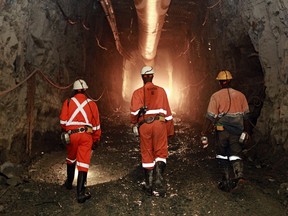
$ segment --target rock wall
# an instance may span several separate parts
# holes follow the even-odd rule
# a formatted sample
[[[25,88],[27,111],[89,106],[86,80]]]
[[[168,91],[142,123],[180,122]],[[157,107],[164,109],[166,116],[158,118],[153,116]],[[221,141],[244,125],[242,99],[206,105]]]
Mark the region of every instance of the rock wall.
[[[257,124],[257,129],[264,135],[264,139],[268,139],[273,146],[275,150],[281,150],[283,148],[288,152],[288,127],[287,129],[288,113],[287,79],[288,77],[288,42],[288,2],[284,0],[277,0],[275,1],[267,0],[265,1],[247,1],[246,4],[240,4],[241,9],[240,11],[242,19],[244,20],[252,42],[256,50],[259,54],[259,58],[265,75],[266,97],[259,120]]]
[[[32,144],[34,150],[40,141],[47,147],[55,142],[57,135],[52,133],[59,131],[59,110],[63,101],[63,97],[69,93],[64,89],[59,88],[66,86],[72,82],[75,77],[81,75],[83,66],[82,60],[83,50],[83,45],[80,26],[72,26],[67,23],[55,1],[31,1],[27,0],[17,1],[0,0],[0,94],[1,98],[0,107],[0,138],[0,161],[15,160],[23,160],[27,155],[32,153]],[[67,11],[67,5],[62,5],[63,9]]]
[[[261,63],[262,69],[264,73],[264,84],[266,88],[265,92],[266,96],[263,105],[260,116],[258,119],[254,137],[256,142],[261,145],[261,148],[267,147],[275,153],[278,152],[288,151],[288,129],[287,125],[288,117],[288,98],[287,94],[288,66],[288,16],[288,2],[284,0],[250,0],[244,1],[232,0],[224,0],[220,6],[220,10],[221,18],[227,21],[225,27],[222,31],[224,34],[223,38],[227,41],[227,39],[232,43],[237,44],[242,34],[248,34]],[[271,151],[267,153],[272,154]]]

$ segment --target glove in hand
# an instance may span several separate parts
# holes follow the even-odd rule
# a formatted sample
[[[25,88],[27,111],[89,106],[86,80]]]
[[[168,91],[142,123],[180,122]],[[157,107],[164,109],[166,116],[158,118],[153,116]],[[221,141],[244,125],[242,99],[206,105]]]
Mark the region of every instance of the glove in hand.
[[[207,148],[209,144],[208,139],[206,136],[201,136],[201,142],[203,146],[201,147],[206,148]]]

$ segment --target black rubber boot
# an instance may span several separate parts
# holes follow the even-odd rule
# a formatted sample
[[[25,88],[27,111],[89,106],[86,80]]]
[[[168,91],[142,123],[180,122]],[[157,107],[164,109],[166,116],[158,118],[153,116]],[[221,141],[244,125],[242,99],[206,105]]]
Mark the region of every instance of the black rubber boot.
[[[233,180],[234,182],[234,187],[232,188],[232,192],[237,193],[237,192],[241,192],[244,188],[245,181],[243,175],[243,161],[241,160],[237,160],[232,163],[235,179]]]
[[[164,180],[163,175],[166,165],[167,164],[162,161],[157,161],[154,168],[155,174],[155,188],[153,192],[155,195],[156,196],[165,196],[166,191],[164,185]]]
[[[235,177],[235,179],[239,179],[243,178],[243,161],[241,160],[237,160],[232,163],[234,164],[232,164]]]
[[[143,187],[144,191],[148,194],[147,195],[151,196],[152,194],[153,177],[153,170],[145,169],[144,168],[145,182],[145,183]]]
[[[219,169],[222,175],[221,179],[218,183],[218,188],[223,191],[228,192],[234,187],[234,185],[232,181],[231,183],[230,176],[230,165],[229,160],[225,159],[217,159],[218,161]]]
[[[72,189],[73,179],[74,181],[75,169],[75,163],[71,164],[67,164],[67,178],[64,184],[66,188],[66,189],[70,190]]]
[[[87,200],[91,198],[91,194],[89,192],[85,192],[86,186],[87,176],[87,172],[81,171],[80,170],[78,174],[77,185],[77,199],[78,203],[83,203]]]

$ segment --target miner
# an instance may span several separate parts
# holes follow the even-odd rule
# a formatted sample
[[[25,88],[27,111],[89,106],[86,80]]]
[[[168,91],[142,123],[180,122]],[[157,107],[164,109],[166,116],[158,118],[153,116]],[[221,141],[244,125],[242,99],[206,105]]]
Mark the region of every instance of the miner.
[[[173,119],[167,95],[165,91],[162,87],[153,84],[154,70],[151,66],[144,66],[141,71],[141,75],[144,85],[133,92],[130,109],[131,113],[131,123],[134,125],[133,130],[136,135],[139,133],[140,139],[140,146],[143,170],[145,178],[144,189],[148,194],[148,195],[165,196],[165,188],[163,182],[163,173],[166,165],[168,154],[168,137],[174,135],[174,128]]]

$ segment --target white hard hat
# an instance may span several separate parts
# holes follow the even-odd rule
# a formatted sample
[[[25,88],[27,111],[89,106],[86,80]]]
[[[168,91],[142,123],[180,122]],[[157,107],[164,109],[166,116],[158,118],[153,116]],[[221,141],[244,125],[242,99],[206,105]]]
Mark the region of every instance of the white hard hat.
[[[88,89],[88,86],[84,80],[80,79],[79,79],[75,81],[73,85],[73,90],[79,90],[84,89],[84,90]]]
[[[154,74],[154,71],[152,67],[150,66],[144,66],[141,71],[141,75],[148,74]]]

